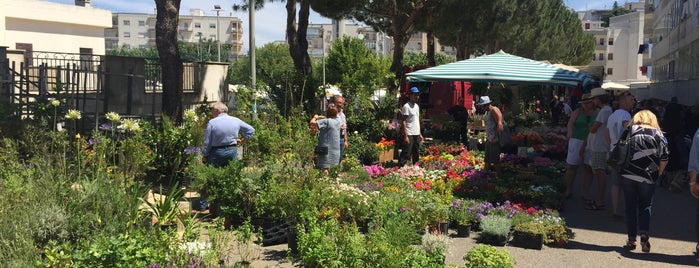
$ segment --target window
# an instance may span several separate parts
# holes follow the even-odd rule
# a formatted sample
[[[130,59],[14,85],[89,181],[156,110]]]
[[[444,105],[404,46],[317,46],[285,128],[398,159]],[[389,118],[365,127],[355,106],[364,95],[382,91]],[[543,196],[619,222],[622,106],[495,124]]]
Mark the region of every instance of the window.
[[[189,28],[189,23],[188,22],[184,22],[183,24],[183,28]]]
[[[604,54],[603,53],[599,53],[598,58],[598,60],[602,61],[603,59],[604,61]]]
[[[608,45],[614,45],[614,38],[609,38],[608,43]]]
[[[590,23],[585,23],[584,29],[587,30],[591,29],[590,28]]]
[[[130,20],[123,20],[123,25],[130,25]]]
[[[608,53],[607,58],[607,60],[612,61],[613,59],[613,53]]]
[[[594,62],[596,60],[596,56],[593,52],[592,59]]]
[[[130,32],[124,32],[123,35],[123,37],[128,38],[130,38]]]
[[[216,28],[216,24],[214,23],[210,23],[209,26],[210,29],[215,29]]]
[[[145,26],[145,21],[141,20],[138,21],[138,26],[143,27]]]
[[[607,75],[613,75],[613,68],[607,68]]]
[[[139,32],[138,34],[138,38],[148,38],[148,33],[144,32]]]
[[[150,47],[146,44],[139,44],[139,48],[142,49],[143,49]]]
[[[201,28],[201,23],[195,23],[194,26],[196,28]]]
[[[605,39],[604,38],[600,38],[599,41],[599,45],[604,45],[605,41],[604,43]]]

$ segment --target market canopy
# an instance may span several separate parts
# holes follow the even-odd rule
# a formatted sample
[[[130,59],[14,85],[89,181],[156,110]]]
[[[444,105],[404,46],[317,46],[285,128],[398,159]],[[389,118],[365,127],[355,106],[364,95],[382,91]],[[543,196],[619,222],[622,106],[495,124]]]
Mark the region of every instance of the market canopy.
[[[626,91],[630,89],[630,87],[622,84],[611,82],[606,82],[601,85],[601,88],[612,91],[617,92]]]
[[[554,85],[573,87],[581,83],[585,85],[594,81],[586,73],[567,70],[553,65],[513,55],[506,53],[501,50],[499,52],[475,58],[437,66],[413,72],[406,74],[408,81],[413,82],[456,81],[485,82],[500,82],[514,84],[531,84]]]

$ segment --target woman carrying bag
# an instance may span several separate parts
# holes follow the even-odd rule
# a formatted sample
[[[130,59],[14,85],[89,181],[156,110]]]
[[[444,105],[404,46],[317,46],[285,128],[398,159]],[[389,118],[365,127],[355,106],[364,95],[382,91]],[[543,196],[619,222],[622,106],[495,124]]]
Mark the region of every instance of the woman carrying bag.
[[[656,116],[650,110],[642,110],[635,114],[629,124],[631,128],[629,141],[631,156],[628,165],[621,170],[620,186],[623,191],[626,205],[625,212],[628,239],[624,248],[631,250],[636,249],[636,237],[639,236],[642,252],[650,252],[649,233],[652,200],[655,190],[655,185],[659,176],[666,167],[669,154],[667,141],[659,126]]]

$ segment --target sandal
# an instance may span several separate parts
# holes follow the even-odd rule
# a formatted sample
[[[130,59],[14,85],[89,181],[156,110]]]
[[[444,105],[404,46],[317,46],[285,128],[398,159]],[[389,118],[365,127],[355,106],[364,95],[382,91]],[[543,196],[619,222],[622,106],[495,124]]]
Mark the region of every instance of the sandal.
[[[593,200],[588,198],[584,196],[583,195],[582,199],[585,205],[589,205],[593,203],[595,202]]]
[[[601,210],[605,210],[605,205],[603,204],[596,204],[594,201],[585,206],[586,211],[587,210],[595,210],[597,211]]]
[[[635,241],[628,240],[624,246],[623,247],[624,249],[629,250],[635,250],[637,246]]]

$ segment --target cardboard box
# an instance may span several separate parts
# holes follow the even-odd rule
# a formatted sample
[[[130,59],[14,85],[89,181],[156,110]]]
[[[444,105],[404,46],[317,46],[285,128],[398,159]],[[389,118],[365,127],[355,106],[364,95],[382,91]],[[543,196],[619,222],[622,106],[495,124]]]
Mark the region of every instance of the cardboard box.
[[[390,150],[380,151],[379,158],[379,162],[381,163],[385,162],[389,162],[393,160],[394,158],[394,149],[388,149]]]

